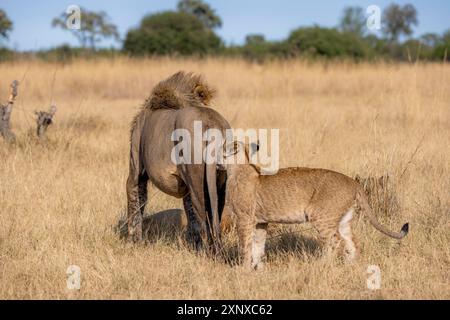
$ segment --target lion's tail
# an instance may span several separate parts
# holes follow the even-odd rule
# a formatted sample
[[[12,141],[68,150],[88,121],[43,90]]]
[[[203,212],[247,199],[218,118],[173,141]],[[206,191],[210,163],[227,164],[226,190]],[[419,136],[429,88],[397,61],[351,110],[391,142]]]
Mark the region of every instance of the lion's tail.
[[[363,212],[368,219],[371,224],[379,231],[388,236],[397,239],[401,239],[405,237],[408,233],[409,229],[409,224],[405,223],[402,227],[400,232],[395,232],[388,229],[379,223],[374,214],[373,211],[368,203],[367,198],[361,186],[358,190],[356,198]]]
[[[218,200],[217,183],[217,179],[216,164],[214,163],[212,164],[207,164],[205,169],[206,173],[206,180],[211,212],[210,230],[211,231],[214,248],[215,252],[219,253],[221,248],[220,229],[220,220],[218,211]]]

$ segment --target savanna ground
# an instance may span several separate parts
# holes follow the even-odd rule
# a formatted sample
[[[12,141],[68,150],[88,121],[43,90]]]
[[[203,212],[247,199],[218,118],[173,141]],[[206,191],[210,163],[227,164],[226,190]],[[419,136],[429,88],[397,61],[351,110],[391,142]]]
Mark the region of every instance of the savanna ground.
[[[0,87],[2,101],[7,99],[7,88],[12,79],[22,80],[12,121],[17,140],[15,146],[0,142],[0,299],[82,298],[197,299],[325,299],[450,299],[450,66],[439,64],[407,64],[403,65],[287,62],[258,65],[236,60],[123,60],[78,61],[65,65],[30,61],[0,64]],[[125,184],[128,171],[130,121],[155,84],[178,70],[200,72],[219,92],[214,106],[236,128],[280,128],[281,166],[307,166],[329,168],[349,175],[376,176],[390,174],[390,187],[398,196],[400,209],[388,214],[377,214],[384,224],[397,231],[403,222],[410,221],[410,234],[401,242],[383,236],[363,219],[357,219],[355,231],[361,251],[360,261],[349,267],[336,258],[322,257],[315,241],[317,234],[307,224],[288,229],[295,232],[273,237],[268,243],[266,271],[249,273],[237,267],[197,254],[186,247],[183,235],[162,230],[150,237],[150,244],[134,246],[121,240],[115,229],[126,208]],[[49,108],[50,102],[59,106],[54,125],[48,129],[48,143],[38,143],[33,137],[35,126],[32,111]],[[147,215],[167,209],[183,207],[181,202],[150,187]],[[371,291],[366,286],[368,265],[378,265],[381,271],[381,290]],[[70,264],[81,267],[81,290],[67,290],[67,269]],[[225,238],[231,257],[237,239],[232,233]]]

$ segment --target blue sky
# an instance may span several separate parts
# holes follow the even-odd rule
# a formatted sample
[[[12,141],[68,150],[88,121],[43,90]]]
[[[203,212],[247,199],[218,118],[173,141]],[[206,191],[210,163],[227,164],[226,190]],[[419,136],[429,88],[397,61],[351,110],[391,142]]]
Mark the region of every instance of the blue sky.
[[[344,7],[357,5],[365,8],[370,5],[378,5],[382,10],[394,0],[347,1],[319,0],[302,1],[298,0],[209,0],[208,2],[223,19],[223,27],[217,32],[228,44],[233,43],[238,44],[243,42],[248,33],[263,33],[267,39],[276,40],[285,38],[291,30],[297,27],[316,24],[328,27],[336,26],[338,22]],[[174,9],[178,0],[40,0],[36,1],[24,0],[0,0],[0,8],[5,10],[14,23],[14,29],[6,45],[19,50],[33,50],[52,47],[65,43],[77,45],[76,39],[68,32],[50,27],[52,18],[63,12],[68,5],[75,4],[91,10],[102,10],[106,11],[118,28],[122,37],[126,34],[127,30],[138,25],[140,20],[145,14]],[[395,0],[399,4],[412,3],[418,11],[419,24],[415,29],[415,36],[428,32],[441,33],[450,28],[450,0]],[[111,46],[111,42],[105,41],[101,45],[106,47]]]

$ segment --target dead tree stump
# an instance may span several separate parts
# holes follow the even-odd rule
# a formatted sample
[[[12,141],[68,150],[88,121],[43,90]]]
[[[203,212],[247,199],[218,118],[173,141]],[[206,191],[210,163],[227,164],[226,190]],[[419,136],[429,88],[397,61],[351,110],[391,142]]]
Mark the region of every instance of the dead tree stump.
[[[10,86],[10,95],[8,101],[8,103],[4,105],[0,105],[0,134],[6,141],[11,142],[15,140],[15,136],[11,129],[10,120],[14,102],[17,95],[18,88],[19,82],[15,79]]]
[[[56,106],[51,106],[48,112],[42,111],[36,111],[35,113],[37,116],[37,120],[36,118],[37,124],[37,135],[39,139],[43,139],[45,138],[45,134],[48,127],[50,125],[53,123],[53,117],[55,114],[57,110]]]

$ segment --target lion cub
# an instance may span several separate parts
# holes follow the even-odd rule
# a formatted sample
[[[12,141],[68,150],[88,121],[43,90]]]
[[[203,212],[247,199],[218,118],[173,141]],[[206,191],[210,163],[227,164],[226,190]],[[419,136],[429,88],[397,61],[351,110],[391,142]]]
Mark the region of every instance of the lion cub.
[[[300,168],[290,168],[280,169],[276,175],[261,175],[259,167],[249,162],[249,146],[235,141],[230,150],[225,151],[225,158],[235,155],[241,152],[245,152],[245,164],[234,164],[228,165],[227,193],[227,203],[236,216],[241,258],[245,268],[259,269],[263,267],[262,259],[265,250],[266,230],[268,223],[298,223],[311,222],[319,232],[322,241],[333,250],[342,239],[344,242],[344,256],[350,261],[356,257],[357,251],[351,230],[351,223],[357,208],[362,209],[371,224],[379,231],[391,237],[398,239],[405,237],[408,232],[408,224],[404,224],[400,232],[393,232],[387,229],[378,222],[368,204],[364,190],[359,183],[344,174],[324,169]],[[251,144],[250,149],[256,153],[255,144]],[[231,147],[228,143],[227,150]]]

